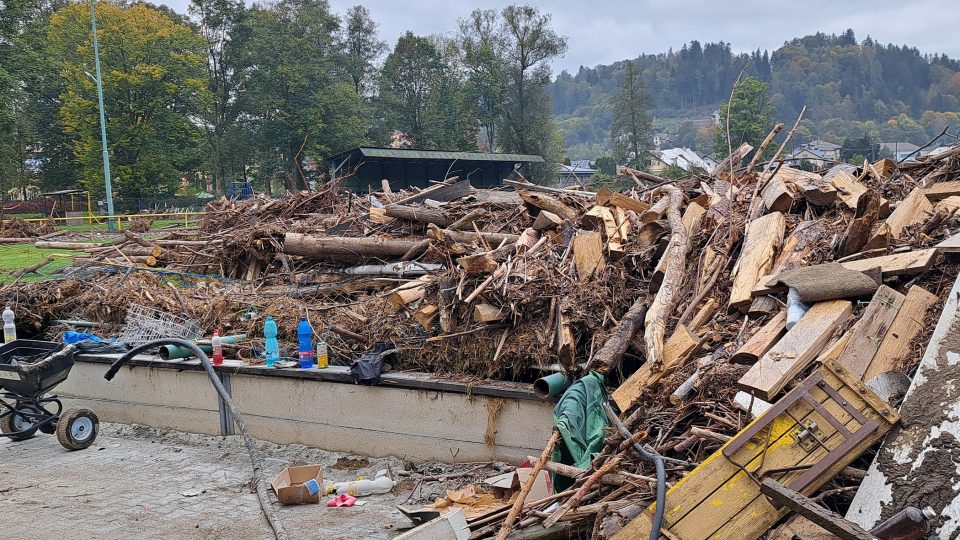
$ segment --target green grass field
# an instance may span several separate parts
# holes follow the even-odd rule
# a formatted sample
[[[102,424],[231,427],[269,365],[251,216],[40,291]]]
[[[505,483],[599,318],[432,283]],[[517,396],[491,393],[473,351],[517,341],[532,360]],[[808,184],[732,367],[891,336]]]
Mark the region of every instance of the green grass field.
[[[55,270],[69,265],[75,257],[83,255],[75,251],[51,249],[40,249],[29,243],[13,244],[0,245],[0,283],[8,283],[16,279],[11,275],[13,271],[30,266],[39,262],[49,255],[62,254],[67,256],[57,258],[52,262],[38,271],[27,275],[21,278],[19,282],[30,282],[43,280],[50,276]]]

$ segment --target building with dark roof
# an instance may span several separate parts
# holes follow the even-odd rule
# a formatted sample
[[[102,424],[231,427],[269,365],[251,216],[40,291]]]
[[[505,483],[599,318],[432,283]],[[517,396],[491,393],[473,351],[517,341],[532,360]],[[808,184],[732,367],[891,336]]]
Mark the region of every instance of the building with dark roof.
[[[454,176],[469,180],[472,186],[479,188],[497,187],[513,170],[521,170],[522,175],[527,173],[523,170],[529,163],[544,163],[544,157],[534,155],[404,149],[359,147],[336,154],[326,159],[331,178],[343,178],[345,187],[358,191],[365,191],[369,188],[379,190],[383,179],[388,180],[392,189],[424,188],[429,186],[431,180],[443,180]]]

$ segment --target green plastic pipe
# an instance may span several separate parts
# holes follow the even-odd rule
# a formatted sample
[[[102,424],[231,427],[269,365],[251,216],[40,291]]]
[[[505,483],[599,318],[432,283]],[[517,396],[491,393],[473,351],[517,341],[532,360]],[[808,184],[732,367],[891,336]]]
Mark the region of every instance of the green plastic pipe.
[[[164,360],[187,358],[195,356],[193,352],[188,348],[175,345],[164,345],[159,348],[159,355]],[[246,334],[238,334],[240,335],[224,336],[222,338],[224,344],[235,344],[239,341],[246,338]],[[199,348],[207,354],[212,354],[213,350],[212,345],[206,344],[199,344]]]
[[[555,373],[542,377],[536,380],[533,386],[534,392],[539,398],[544,399],[553,398],[562,394],[571,384],[572,380],[563,373]]]

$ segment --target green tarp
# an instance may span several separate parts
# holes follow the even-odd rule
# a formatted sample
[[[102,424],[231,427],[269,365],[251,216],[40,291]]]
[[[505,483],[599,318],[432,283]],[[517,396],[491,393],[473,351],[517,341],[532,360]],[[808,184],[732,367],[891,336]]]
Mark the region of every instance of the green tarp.
[[[607,399],[603,376],[595,371],[574,382],[565,392],[555,407],[553,413],[555,427],[560,431],[563,441],[553,452],[552,461],[570,465],[585,469],[589,468],[593,456],[603,448],[605,431],[609,424],[603,409],[603,404]],[[553,474],[553,482],[558,491],[564,489],[573,483],[572,479]]]

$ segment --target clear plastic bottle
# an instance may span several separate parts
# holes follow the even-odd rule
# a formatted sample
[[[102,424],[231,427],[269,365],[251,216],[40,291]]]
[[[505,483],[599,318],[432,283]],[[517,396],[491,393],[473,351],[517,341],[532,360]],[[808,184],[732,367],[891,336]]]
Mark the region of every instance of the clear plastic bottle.
[[[220,329],[215,329],[211,342],[213,351],[212,354],[212,361],[213,365],[222,365],[224,360],[223,355],[223,340],[220,334]]]
[[[298,325],[299,359],[299,368],[306,369],[314,367],[313,350],[313,331],[311,326],[306,317],[302,316]]]
[[[870,531],[870,534],[875,536],[882,540],[921,540],[925,538],[930,529],[930,521],[937,516],[936,512],[928,506],[922,510],[912,507],[907,507]]]
[[[349,482],[339,482],[327,486],[327,493],[346,494],[356,497],[369,495],[389,493],[397,483],[387,476],[387,471],[383,470],[377,472],[376,478],[372,480],[361,478],[357,480]]]
[[[8,306],[4,308],[2,313],[3,327],[3,338],[5,343],[11,342],[17,339],[17,335],[15,323],[15,315],[12,309]]]
[[[329,363],[328,346],[322,338],[318,338],[316,350],[316,363],[318,368],[322,369],[328,367]]]
[[[272,316],[268,316],[264,324],[265,350],[265,358],[267,367],[274,367],[275,363],[279,360],[279,346],[277,338],[278,330],[276,323],[272,318]]]

